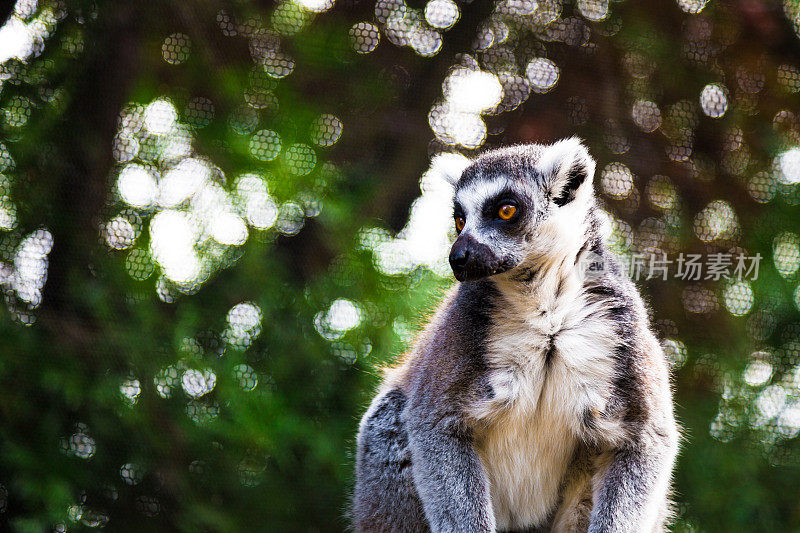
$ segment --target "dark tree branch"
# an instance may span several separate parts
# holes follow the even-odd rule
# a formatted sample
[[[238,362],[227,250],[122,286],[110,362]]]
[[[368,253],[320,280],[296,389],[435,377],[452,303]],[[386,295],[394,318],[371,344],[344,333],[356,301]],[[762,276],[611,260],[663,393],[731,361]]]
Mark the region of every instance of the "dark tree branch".
[[[47,135],[54,145],[53,153],[38,169],[37,181],[48,184],[44,197],[34,199],[40,201],[44,224],[53,235],[54,243],[49,259],[48,278],[43,291],[43,315],[55,320],[66,315],[87,318],[91,315],[76,302],[75,295],[70,293],[70,287],[90,285],[93,278],[90,268],[100,247],[99,225],[101,213],[107,201],[109,190],[109,176],[115,163],[112,154],[113,141],[118,125],[118,116],[128,97],[139,67],[141,13],[137,13],[136,4],[100,3],[97,22],[87,26],[85,56],[80,64],[82,70],[73,74],[76,82],[70,93],[68,106],[61,119]]]
[[[13,13],[16,4],[16,0],[3,0],[0,4],[0,28],[6,23]]]

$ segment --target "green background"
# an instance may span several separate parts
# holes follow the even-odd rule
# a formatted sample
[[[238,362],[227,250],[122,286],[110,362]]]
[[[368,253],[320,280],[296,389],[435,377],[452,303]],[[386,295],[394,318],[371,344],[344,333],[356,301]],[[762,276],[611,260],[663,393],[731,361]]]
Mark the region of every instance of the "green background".
[[[798,273],[800,262],[800,118],[800,8],[793,0],[566,1],[445,2],[352,0],[301,2],[165,0],[161,2],[20,1],[3,29],[14,38],[0,44],[0,202],[0,524],[13,531],[75,531],[102,527],[115,531],[344,531],[346,500],[351,489],[355,431],[384,365],[402,353],[452,280],[443,261],[424,257],[408,218],[431,154],[446,150],[470,154],[492,146],[581,136],[598,162],[597,189],[618,254],[740,253],[763,256],[756,280],[639,280],[673,365],[677,412],[685,435],[675,479],[676,531],[800,531],[798,432],[800,428],[800,336]],[[471,107],[457,99],[459,79],[484,80]],[[426,203],[433,219],[450,219],[450,205]]]

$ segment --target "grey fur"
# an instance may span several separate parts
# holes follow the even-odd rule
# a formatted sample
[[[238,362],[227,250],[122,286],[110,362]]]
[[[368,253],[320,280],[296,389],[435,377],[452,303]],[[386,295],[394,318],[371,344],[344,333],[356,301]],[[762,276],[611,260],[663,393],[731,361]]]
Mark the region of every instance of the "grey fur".
[[[390,372],[360,425],[352,515],[356,531],[490,532],[499,526],[530,531],[561,531],[620,532],[663,531],[669,517],[669,478],[677,448],[678,431],[673,417],[670,387],[663,354],[652,333],[641,297],[602,242],[590,184],[595,164],[577,141],[571,140],[550,147],[534,145],[507,148],[482,155],[466,169],[456,187],[456,207],[468,221],[459,238],[462,246],[488,246],[466,278],[476,280],[459,283],[445,300],[404,363]],[[519,464],[518,450],[492,449],[491,438],[505,438],[507,414],[531,417],[507,428],[508,435],[533,448],[562,440],[572,453],[558,475],[557,495],[541,493],[541,500],[524,500],[540,506],[551,495],[553,503],[534,511],[518,502],[496,483],[510,476],[526,490],[509,465],[537,474],[537,469],[558,465],[558,452],[547,466],[533,457]],[[567,403],[582,410],[559,425],[537,425],[534,420],[550,420],[547,401],[578,382],[591,389],[579,398],[566,397]],[[517,219],[508,223],[493,218],[494,203],[512,197],[522,211]],[[603,270],[576,283],[575,271],[587,257],[599,258]],[[560,209],[568,209],[581,235],[558,234]],[[505,353],[503,331],[520,337],[530,353]],[[603,352],[569,353],[563,346],[592,346],[592,340],[609,348]],[[582,371],[597,380],[561,382]],[[564,245],[540,247],[547,234]],[[550,320],[557,324],[544,337],[540,326]],[[538,401],[519,387],[538,387]],[[481,191],[497,192],[498,198],[481,198]],[[516,315],[522,304],[526,316]],[[570,322],[576,315],[589,317]]]
[[[408,432],[401,418],[406,402],[404,393],[395,389],[380,398],[365,424],[365,428],[360,435],[357,462],[359,469],[357,493],[364,493],[367,489],[371,493],[356,499],[353,514],[358,517],[358,528],[365,531],[388,532],[420,532],[429,531],[422,506],[414,488],[411,470],[411,452],[408,441]]]

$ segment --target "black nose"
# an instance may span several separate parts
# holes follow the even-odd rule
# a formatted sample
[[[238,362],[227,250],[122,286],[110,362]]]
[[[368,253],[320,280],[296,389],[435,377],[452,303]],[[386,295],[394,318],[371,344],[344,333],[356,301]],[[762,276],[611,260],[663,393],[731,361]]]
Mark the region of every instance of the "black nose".
[[[453,248],[449,257],[449,261],[452,269],[455,270],[460,270],[464,268],[468,261],[470,254],[469,249],[465,246],[457,246]]]
[[[449,257],[449,261],[456,279],[460,281],[474,281],[501,272],[500,262],[491,249],[486,245],[482,244],[469,234],[462,232],[453,245]]]

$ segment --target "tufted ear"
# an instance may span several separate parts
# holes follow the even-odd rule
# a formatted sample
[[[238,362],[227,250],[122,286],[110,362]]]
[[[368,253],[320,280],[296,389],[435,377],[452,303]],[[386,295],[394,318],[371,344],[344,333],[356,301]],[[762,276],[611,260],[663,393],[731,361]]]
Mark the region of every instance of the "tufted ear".
[[[595,163],[585,147],[577,137],[572,137],[555,143],[545,148],[536,166],[539,171],[545,178],[548,195],[556,205],[561,206],[568,204],[584,191],[588,194],[592,195],[592,188],[591,184],[595,169]]]
[[[445,152],[436,155],[432,160],[428,173],[436,176],[442,179],[454,187],[459,181],[464,170],[471,164],[471,160],[461,154],[450,152]]]

